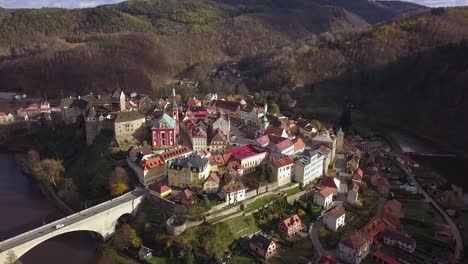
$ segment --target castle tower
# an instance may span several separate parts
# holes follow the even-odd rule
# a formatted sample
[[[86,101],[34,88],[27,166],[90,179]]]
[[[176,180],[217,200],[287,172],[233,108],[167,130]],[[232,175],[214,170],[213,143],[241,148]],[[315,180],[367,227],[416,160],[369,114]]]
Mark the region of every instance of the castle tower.
[[[344,139],[344,133],[341,127],[337,133],[336,145],[336,149],[339,154],[340,153],[343,151]]]
[[[174,120],[176,121],[176,128],[175,130],[177,136],[179,133],[179,109],[176,100],[176,93],[174,87],[172,90],[171,113],[171,115]]]
[[[123,112],[127,110],[126,107],[126,96],[124,92],[122,91],[121,91],[119,99],[119,109],[120,107],[119,111],[122,112]]]
[[[267,116],[268,110],[268,106],[266,102],[265,101],[264,109],[264,113],[262,121],[262,129],[263,133],[264,133],[266,129],[269,125],[269,122]]]

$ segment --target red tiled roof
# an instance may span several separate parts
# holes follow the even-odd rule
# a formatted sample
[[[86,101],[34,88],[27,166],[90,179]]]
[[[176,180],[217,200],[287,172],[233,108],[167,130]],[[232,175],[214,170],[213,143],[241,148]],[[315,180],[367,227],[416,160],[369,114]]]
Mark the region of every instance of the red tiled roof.
[[[191,152],[191,148],[185,146],[180,148],[170,150],[165,152],[161,154],[161,156],[163,159],[165,161],[169,159],[170,159],[187,154]]]
[[[367,237],[371,240],[372,240],[378,235],[384,231],[387,226],[386,225],[384,221],[379,217],[373,219],[363,227],[361,228],[361,232],[362,232],[367,235]]]
[[[302,224],[301,220],[297,214],[294,215],[293,215],[282,220],[280,221],[287,227],[288,227],[295,224],[296,223]]]
[[[351,233],[350,233],[342,238],[339,242],[356,251],[362,248],[365,244],[370,242],[367,237],[368,236],[364,235],[361,231],[355,231]]]
[[[142,160],[140,163],[140,167],[141,167],[145,170],[150,170],[157,167],[164,166],[165,163],[162,157],[161,156],[157,156],[146,160]]]
[[[338,189],[339,186],[337,186],[334,180],[334,177],[326,176],[322,177],[320,184],[322,187],[329,187],[333,188]]]
[[[154,191],[158,193],[162,193],[172,190],[169,186],[165,185],[162,185],[158,183],[154,183],[150,185],[149,188]]]
[[[223,188],[226,193],[230,193],[239,191],[240,190],[246,189],[242,183],[232,183],[224,186]]]
[[[192,98],[190,98],[187,103],[188,106],[193,106],[197,105],[201,103],[201,101],[194,97]]]
[[[343,206],[339,205],[340,206],[337,206],[329,211],[328,214],[332,215],[333,217],[337,219],[338,218],[344,215],[345,214],[345,210]]]
[[[277,168],[283,167],[286,166],[291,165],[295,162],[294,161],[291,157],[283,157],[281,158],[277,158],[273,159],[273,165]]]
[[[213,163],[219,166],[219,167],[226,166],[230,159],[231,159],[232,155],[231,153],[223,153],[225,154],[220,154],[209,157],[210,164],[211,163]]]
[[[228,153],[230,153],[235,157],[242,160],[243,159],[251,157],[266,152],[264,149],[260,148],[250,145],[246,145],[244,146],[238,147],[230,149]]]
[[[380,176],[376,183],[377,186],[390,186],[390,184],[388,180],[384,177],[381,176],[381,178]]]
[[[296,137],[292,142],[294,145],[294,151],[297,152],[301,149],[304,149],[305,148],[305,144],[301,138],[300,137]]]
[[[207,181],[211,180],[212,181],[218,184],[220,183],[220,179],[217,173],[212,172],[208,177],[206,180]]]
[[[359,168],[358,168],[353,172],[353,176],[357,176],[362,179],[364,175],[363,171]]]
[[[399,210],[403,209],[402,208],[402,204],[398,201],[399,200],[394,199],[386,201],[384,206],[386,207],[388,206],[392,206],[398,209]]]
[[[384,208],[383,217],[382,215],[382,220],[386,222],[387,225],[392,227],[396,227],[400,225],[400,221],[398,218],[394,217],[391,211],[392,210],[388,208]]]
[[[321,196],[326,197],[327,197],[333,194],[334,192],[334,188],[328,187],[323,188],[320,192],[319,192]]]
[[[264,134],[267,135],[272,135],[281,136],[283,133],[284,129],[280,127],[273,126],[269,126],[265,129]]]
[[[8,115],[4,112],[0,112],[0,116],[6,116]]]

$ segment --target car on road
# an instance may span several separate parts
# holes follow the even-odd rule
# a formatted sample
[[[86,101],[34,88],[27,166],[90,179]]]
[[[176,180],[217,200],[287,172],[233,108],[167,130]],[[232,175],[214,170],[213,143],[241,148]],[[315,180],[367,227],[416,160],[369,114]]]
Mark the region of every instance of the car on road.
[[[62,224],[59,224],[55,226],[55,229],[59,229],[64,227],[66,225]]]

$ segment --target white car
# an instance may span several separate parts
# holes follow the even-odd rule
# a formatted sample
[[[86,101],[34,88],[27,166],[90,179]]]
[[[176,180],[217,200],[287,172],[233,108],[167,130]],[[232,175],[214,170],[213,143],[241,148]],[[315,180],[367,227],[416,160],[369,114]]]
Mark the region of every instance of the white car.
[[[55,229],[59,229],[64,227],[66,225],[62,224],[59,224],[55,226]]]

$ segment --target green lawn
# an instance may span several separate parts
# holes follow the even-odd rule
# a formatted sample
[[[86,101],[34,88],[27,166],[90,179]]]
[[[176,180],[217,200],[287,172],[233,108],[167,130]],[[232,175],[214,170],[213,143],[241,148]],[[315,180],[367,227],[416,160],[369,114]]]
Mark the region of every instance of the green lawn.
[[[446,223],[442,217],[437,210],[434,209],[428,202],[412,201],[402,201],[403,209],[405,213],[405,217],[424,222],[433,223],[431,224],[440,223]]]
[[[298,257],[302,256],[307,258],[310,259],[314,256],[315,251],[312,244],[311,240],[308,238],[297,241],[292,247],[286,247],[282,248],[279,254],[281,257],[287,261],[287,263],[297,263]]]
[[[256,210],[271,202],[280,198],[280,196],[276,194],[272,194],[258,199],[254,202],[247,205],[246,210],[247,212]]]
[[[236,217],[228,220],[224,222],[228,225],[234,238],[236,239],[245,235],[248,235],[256,232],[260,230],[260,228],[256,225],[254,217],[251,215],[246,217],[242,216]]]
[[[290,189],[285,192],[287,196],[290,196],[298,193],[301,192],[301,189],[298,185],[297,187]]]
[[[152,256],[154,257],[151,257],[145,260],[146,263],[153,264],[164,264],[169,263],[168,260],[168,258],[160,257]]]

